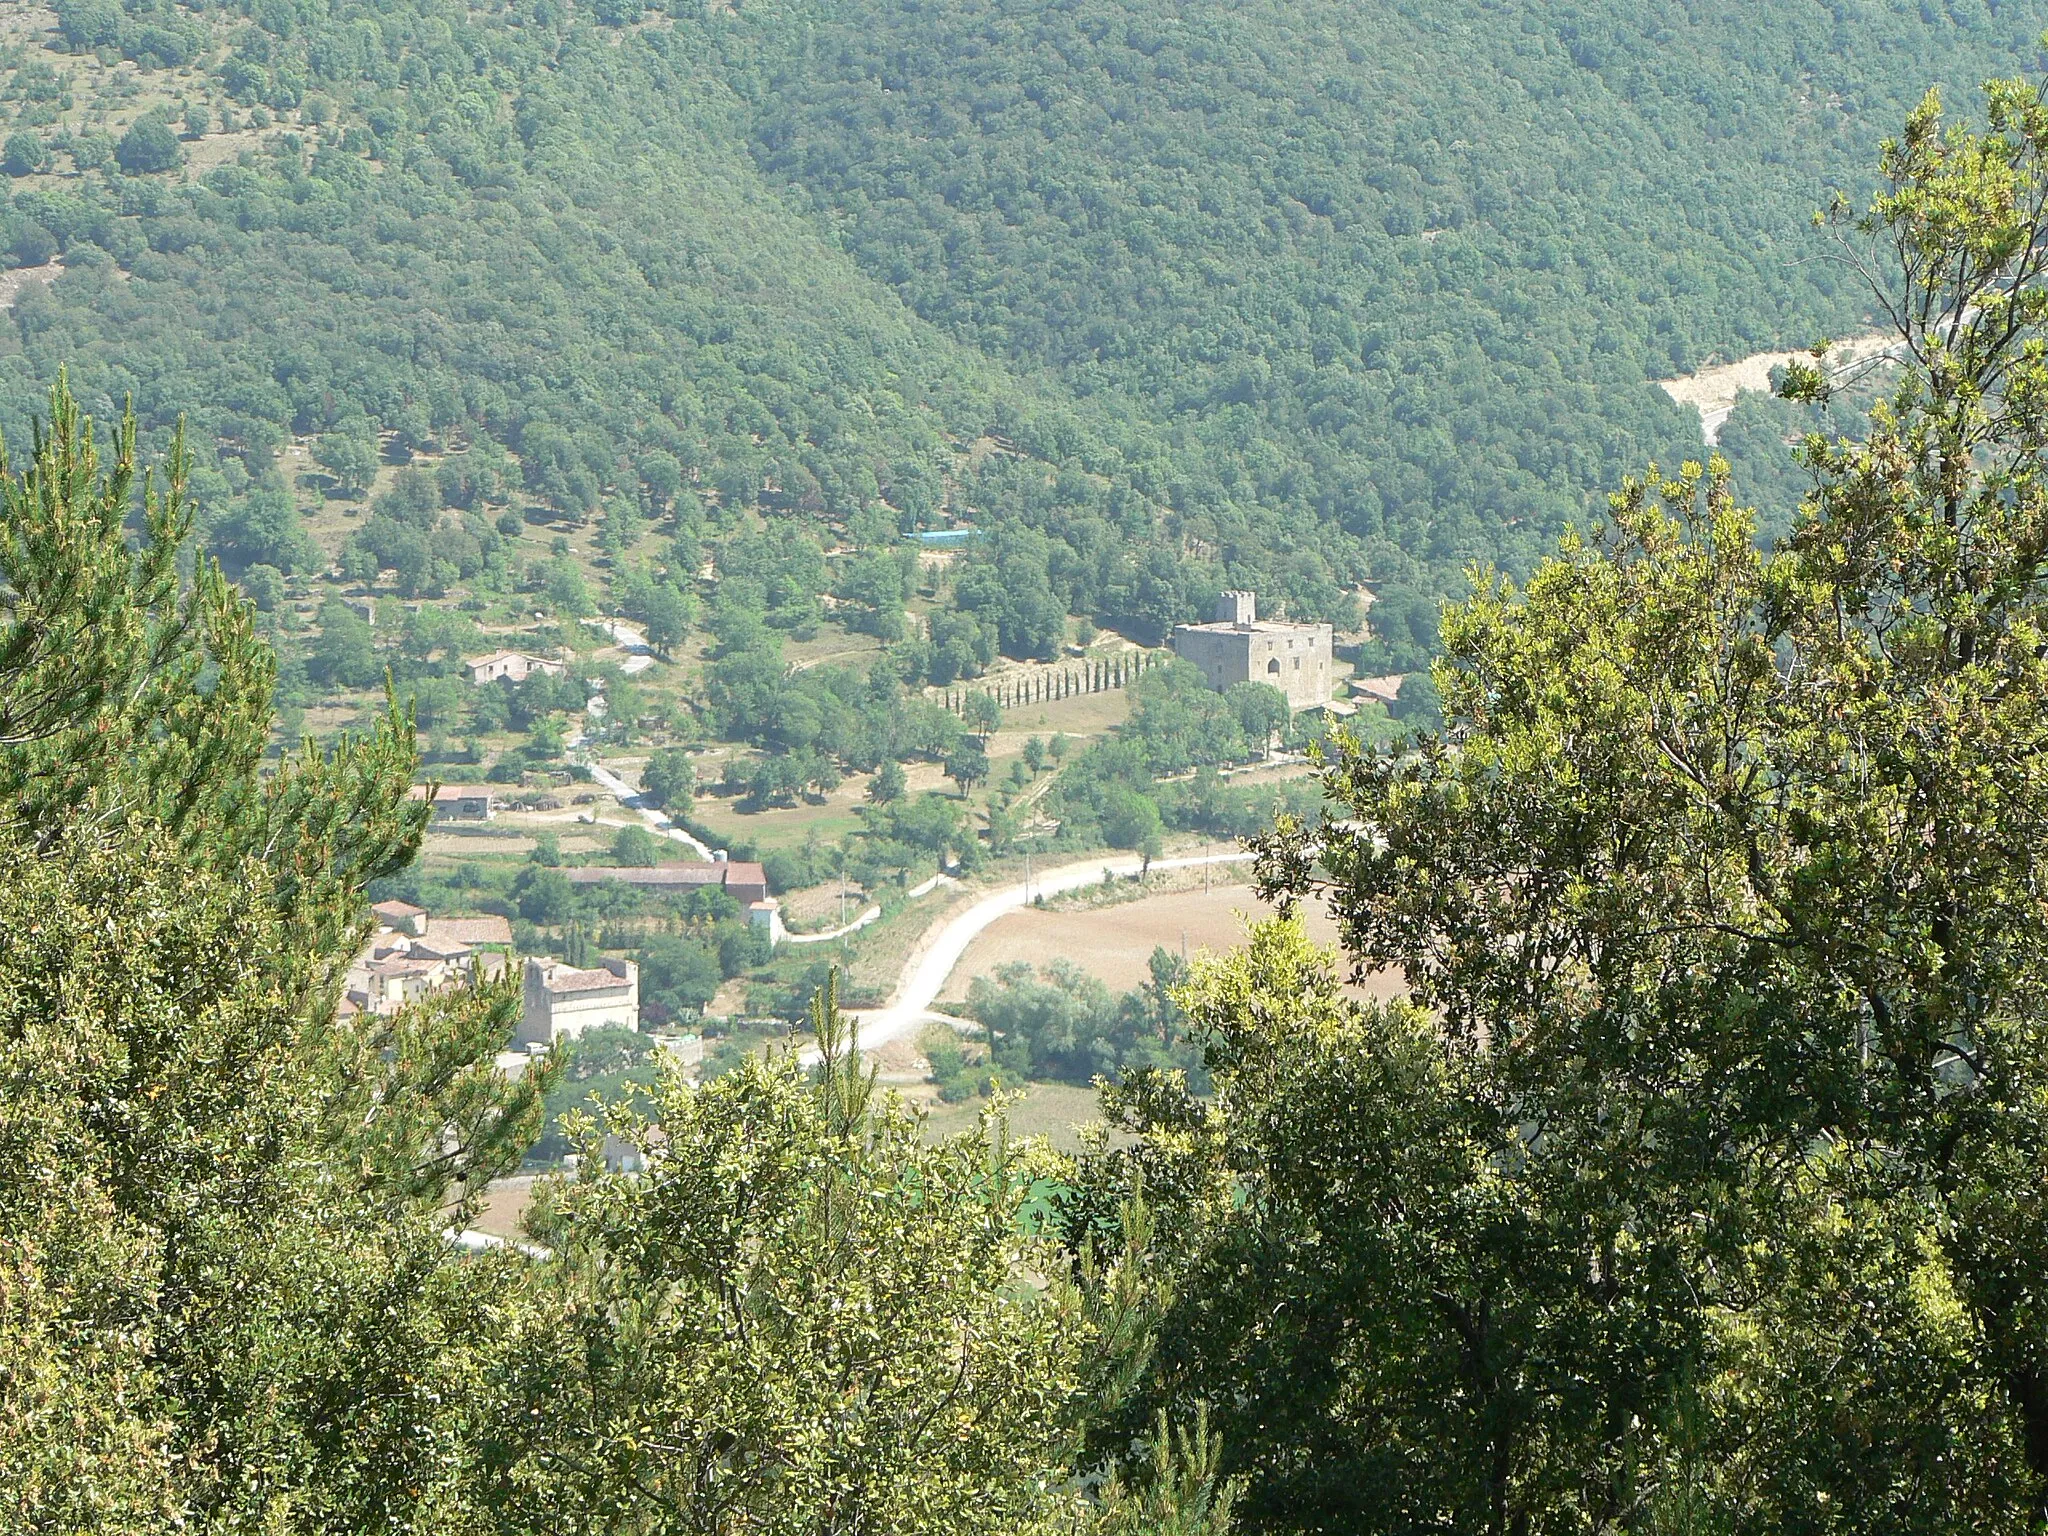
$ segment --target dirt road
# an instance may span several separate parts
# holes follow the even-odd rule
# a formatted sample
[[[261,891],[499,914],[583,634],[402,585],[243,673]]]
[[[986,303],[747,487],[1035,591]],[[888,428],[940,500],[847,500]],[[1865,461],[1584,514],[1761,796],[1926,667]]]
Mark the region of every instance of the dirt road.
[[[1039,872],[1031,880],[996,891],[935,926],[909,956],[890,1002],[882,1008],[858,1012],[861,1045],[870,1049],[912,1034],[933,1016],[932,1007],[972,940],[1005,916],[1029,905],[1033,897],[1064,894],[1097,882],[1107,873],[1116,876],[1136,875],[1143,865],[1136,854],[1091,859]],[[1242,852],[1152,861],[1152,869],[1162,871],[1203,866],[1249,863],[1253,855]],[[809,1047],[801,1058],[807,1062],[817,1060],[816,1047]]]

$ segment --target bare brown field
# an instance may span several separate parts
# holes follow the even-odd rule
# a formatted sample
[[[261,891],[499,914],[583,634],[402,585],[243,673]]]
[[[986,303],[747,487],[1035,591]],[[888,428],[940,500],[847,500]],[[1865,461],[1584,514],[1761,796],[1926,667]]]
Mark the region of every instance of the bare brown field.
[[[520,1175],[494,1181],[483,1193],[478,1211],[471,1224],[472,1229],[505,1238],[517,1238],[521,1236],[520,1222],[532,1196],[533,1176]]]
[[[1112,991],[1130,990],[1149,979],[1148,960],[1156,946],[1193,955],[1199,950],[1223,951],[1243,942],[1244,916],[1263,917],[1271,913],[1249,885],[1236,884],[1174,891],[1088,911],[1023,910],[1002,918],[971,944],[949,979],[943,997],[954,1005],[963,1000],[974,977],[991,975],[1002,965],[1023,962],[1038,966],[1063,958],[1103,981]],[[1308,933],[1320,945],[1337,945],[1337,924],[1320,904],[1304,904],[1302,909]],[[1398,976],[1384,975],[1360,990],[1368,996],[1399,996],[1403,986]]]

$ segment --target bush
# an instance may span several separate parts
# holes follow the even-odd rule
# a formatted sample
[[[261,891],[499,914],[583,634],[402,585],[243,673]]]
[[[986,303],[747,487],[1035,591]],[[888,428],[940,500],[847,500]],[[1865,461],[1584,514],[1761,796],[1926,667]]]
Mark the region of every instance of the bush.
[[[59,32],[75,52],[120,44],[125,18],[122,7],[113,0],[59,0],[55,7]]]
[[[37,221],[29,220],[18,229],[9,249],[19,267],[33,267],[45,264],[58,254],[60,244],[50,230]]]
[[[971,984],[966,1012],[988,1030],[992,1062],[1007,1076],[1084,1084],[1138,1067],[1173,1068],[1188,1072],[1190,1085],[1203,1092],[1207,1082],[1200,1050],[1185,1036],[1184,1018],[1169,994],[1185,977],[1184,962],[1161,947],[1150,958],[1151,979],[1140,989],[1116,997],[1097,979],[1062,960],[1036,970],[1024,962],[1004,965],[990,978],[978,978]]]
[[[8,136],[0,153],[0,165],[9,176],[17,178],[39,173],[47,168],[50,162],[49,150],[40,137],[32,132],[19,131]]]
[[[553,924],[568,917],[573,908],[574,889],[559,869],[531,864],[521,872],[513,886],[520,916],[535,924]]]
[[[659,862],[659,845],[654,837],[644,826],[625,826],[618,830],[613,840],[612,856],[618,865],[633,867],[652,867]]]
[[[695,1017],[709,1004],[724,979],[719,954],[711,946],[693,937],[661,935],[649,939],[639,952],[642,1000],[671,1018]]]
[[[240,586],[260,612],[274,612],[284,597],[284,576],[275,566],[259,563],[248,566],[241,575]]]
[[[546,1127],[527,1159],[533,1163],[553,1163],[572,1149],[560,1125],[562,1116],[575,1109],[595,1116],[598,1105],[629,1099],[653,1089],[656,1077],[653,1042],[635,1032],[616,1028],[593,1029],[563,1046],[563,1069],[546,1096]]]
[[[666,748],[654,751],[642,776],[644,793],[650,802],[674,814],[687,814],[691,808],[694,788],[694,769],[687,754],[679,748]]]
[[[969,1067],[961,1041],[950,1026],[935,1024],[921,1032],[919,1046],[929,1065],[929,1081],[938,1087],[941,1102],[958,1103],[976,1095],[981,1085],[976,1073]]]
[[[77,135],[72,139],[71,152],[74,165],[80,171],[102,170],[115,164],[116,142],[109,134],[97,131],[89,131]]]
[[[183,163],[184,152],[175,133],[160,113],[151,113],[137,120],[120,141],[115,152],[116,161],[123,170],[136,175],[157,173],[173,169]]]

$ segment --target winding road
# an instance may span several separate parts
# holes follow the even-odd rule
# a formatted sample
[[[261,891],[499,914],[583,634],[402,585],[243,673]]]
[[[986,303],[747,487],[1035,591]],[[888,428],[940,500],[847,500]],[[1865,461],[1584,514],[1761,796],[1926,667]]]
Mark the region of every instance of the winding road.
[[[583,622],[608,634],[617,646],[628,654],[620,667],[621,674],[632,675],[653,667],[655,659],[643,631],[622,621],[611,619],[587,619]]]
[[[1003,917],[1028,906],[1033,898],[1069,893],[1100,881],[1106,873],[1117,876],[1136,875],[1144,862],[1133,854],[1077,862],[1040,872],[1027,882],[994,891],[961,912],[936,924],[910,954],[890,1002],[878,1009],[850,1010],[858,1020],[860,1045],[868,1050],[909,1035],[928,1020],[946,1017],[934,1014],[931,1008],[972,941]],[[1210,865],[1250,862],[1254,856],[1246,850],[1229,853],[1153,860],[1151,869],[1163,871]],[[814,1046],[804,1048],[799,1059],[812,1064],[819,1058]]]
[[[800,945],[833,941],[867,926],[881,917],[881,908],[877,905],[870,905],[853,919],[827,931],[812,933],[797,933],[783,930],[783,942]]]

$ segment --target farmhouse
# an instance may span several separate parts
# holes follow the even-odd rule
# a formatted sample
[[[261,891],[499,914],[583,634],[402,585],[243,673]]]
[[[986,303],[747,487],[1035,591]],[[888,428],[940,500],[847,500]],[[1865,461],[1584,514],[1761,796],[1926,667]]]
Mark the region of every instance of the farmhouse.
[[[563,871],[573,885],[591,885],[609,881],[629,885],[658,894],[682,894],[702,888],[722,889],[745,909],[769,896],[765,871],[761,863],[714,860],[710,862],[691,862],[648,867],[592,866]]]
[[[638,967],[631,961],[606,957],[593,969],[578,969],[556,959],[532,957],[525,962],[522,990],[522,1019],[514,1044],[520,1046],[545,1046],[564,1039],[574,1039],[592,1028],[638,1029]]]
[[[536,671],[559,676],[567,669],[561,661],[508,650],[501,650],[479,658],[465,660],[464,665],[473,684],[482,684],[503,679],[520,682]]]
[[[1175,626],[1171,643],[1177,655],[1201,668],[1210,689],[1220,692],[1240,682],[1263,682],[1280,689],[1295,710],[1321,705],[1330,698],[1333,674],[1333,628],[1329,623],[1297,624],[1257,619],[1255,593],[1233,590],[1221,594],[1213,623]]]
[[[492,820],[496,810],[493,792],[483,786],[450,784],[437,787],[432,794],[433,818],[434,822],[486,822]],[[427,786],[416,786],[410,792],[411,799],[427,798]]]

